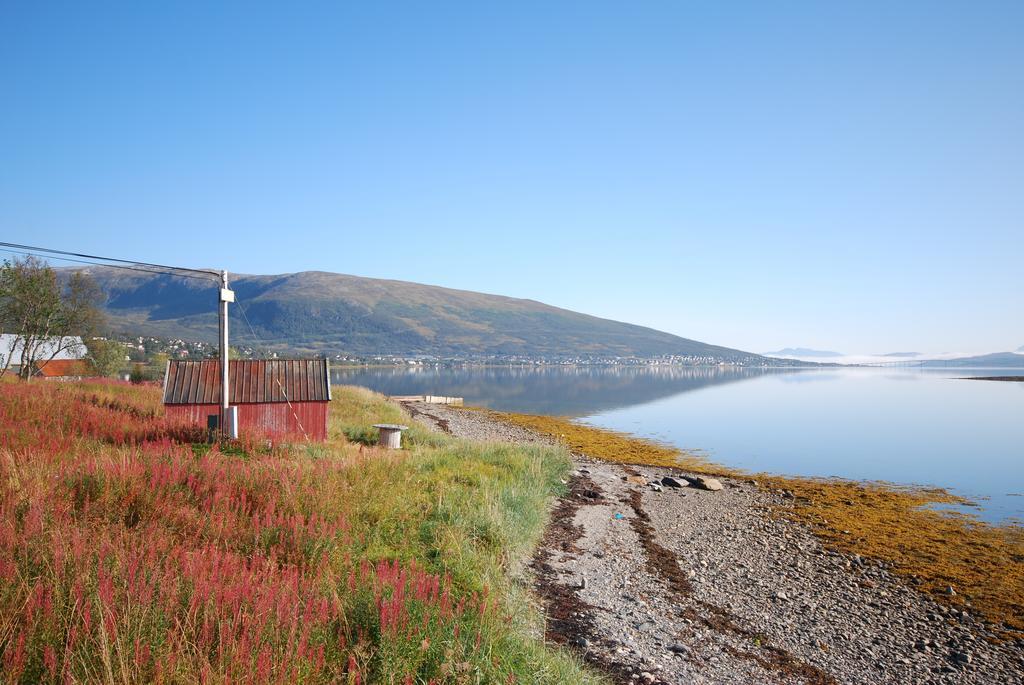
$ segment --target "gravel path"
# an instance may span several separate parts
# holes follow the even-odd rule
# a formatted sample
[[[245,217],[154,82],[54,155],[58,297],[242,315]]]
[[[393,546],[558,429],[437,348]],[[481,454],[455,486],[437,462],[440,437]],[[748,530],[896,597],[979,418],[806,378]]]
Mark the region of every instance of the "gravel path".
[[[547,613],[547,638],[576,650],[620,683],[864,683],[1024,683],[1024,643],[995,642],[985,626],[967,614],[935,603],[875,563],[828,551],[804,527],[767,515],[770,509],[791,506],[787,499],[762,491],[750,482],[720,478],[722,490],[709,491],[687,484],[686,473],[662,468],[612,464],[574,455],[576,468],[567,495],[557,503],[549,529],[533,563],[537,593]],[[459,437],[484,441],[550,442],[548,438],[479,413],[437,405],[407,404],[415,418]],[[676,477],[685,487],[662,485],[665,476]]]

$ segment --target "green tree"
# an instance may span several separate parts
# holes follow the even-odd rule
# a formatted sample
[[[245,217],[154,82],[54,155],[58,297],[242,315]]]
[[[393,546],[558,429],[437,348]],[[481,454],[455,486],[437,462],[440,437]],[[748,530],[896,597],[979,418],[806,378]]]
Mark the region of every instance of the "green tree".
[[[102,294],[94,280],[86,273],[74,272],[63,285],[52,268],[40,259],[29,256],[4,262],[0,270],[0,332],[14,334],[14,339],[0,353],[3,357],[0,374],[4,373],[16,360],[20,365],[19,375],[23,380],[30,378],[37,363],[44,363],[53,359],[63,352],[81,352],[81,342],[75,336],[83,338],[96,333],[103,324],[103,316],[99,308]]]
[[[140,384],[148,380],[145,365],[141,363],[133,363],[131,369],[129,378],[131,383],[136,384]]]
[[[244,359],[242,353],[234,346],[229,346],[228,351],[228,360],[235,360]],[[219,359],[220,355],[219,348],[213,350],[209,358],[214,359]]]
[[[152,355],[149,362],[148,374],[151,379],[156,380],[162,380],[167,367],[167,363],[169,359],[169,354],[158,352]]]
[[[88,357],[98,375],[106,377],[111,377],[119,373],[126,365],[126,347],[119,342],[97,338],[88,343]]]

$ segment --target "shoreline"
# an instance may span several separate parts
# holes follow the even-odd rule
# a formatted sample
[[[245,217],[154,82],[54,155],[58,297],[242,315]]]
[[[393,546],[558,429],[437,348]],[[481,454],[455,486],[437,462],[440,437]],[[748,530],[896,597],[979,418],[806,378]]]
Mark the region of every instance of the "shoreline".
[[[998,381],[1017,382],[1024,382],[1024,376],[975,376],[973,377],[961,377],[960,380]]]
[[[908,551],[889,555],[872,546],[880,527],[895,525],[897,534],[888,538],[899,544],[908,524],[920,538],[931,532],[920,528],[919,498],[934,499],[942,494],[896,491],[872,485],[760,476],[735,472],[659,445],[550,418],[409,404],[410,414],[454,435],[471,439],[560,442],[572,451],[576,469],[533,565],[536,591],[549,613],[548,639],[574,649],[617,682],[790,682],[797,683],[1024,682],[1024,635],[1019,601],[972,591],[971,580],[952,596],[935,584],[965,577],[939,563],[935,574],[908,573]],[[960,518],[928,514],[952,528],[938,530],[939,537],[961,532],[969,536],[959,541],[979,555],[1000,552],[988,547],[990,531]],[[723,487],[719,492],[654,485],[667,476],[716,476]],[[976,570],[975,585],[994,570],[982,562]],[[838,508],[847,514],[830,521],[821,515]]]
[[[889,483],[751,473],[719,464],[667,445],[558,418],[487,411],[494,418],[554,436],[573,450],[613,462],[681,468],[704,475],[750,480],[766,491],[781,493],[789,505],[779,513],[811,530],[824,544],[847,553],[878,559],[892,565],[895,572],[910,579],[919,590],[931,593],[942,602],[979,615],[1014,639],[1024,638],[1024,563],[1024,527],[1011,522],[999,526],[983,522],[969,514],[927,508],[936,504],[969,504],[968,500],[938,488],[903,486]]]

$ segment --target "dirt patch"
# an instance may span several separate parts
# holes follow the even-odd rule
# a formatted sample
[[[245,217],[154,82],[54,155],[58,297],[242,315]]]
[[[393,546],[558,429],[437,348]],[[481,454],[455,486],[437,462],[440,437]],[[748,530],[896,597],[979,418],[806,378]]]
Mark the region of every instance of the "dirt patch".
[[[675,554],[658,543],[655,539],[655,532],[649,517],[642,507],[642,496],[639,490],[633,490],[622,502],[631,506],[635,515],[629,522],[638,536],[646,557],[646,565],[650,573],[661,578],[680,599],[692,596],[692,585],[680,566]]]
[[[633,682],[632,671],[599,653],[587,650],[586,645],[591,642],[601,642],[591,615],[595,607],[580,599],[575,589],[560,582],[550,561],[555,552],[574,553],[579,551],[577,543],[583,533],[582,528],[573,522],[578,508],[606,501],[602,489],[585,474],[571,477],[568,484],[569,492],[559,500],[551,515],[551,521],[531,565],[535,575],[535,589],[545,608],[546,618],[545,636],[547,640],[574,649],[616,683],[625,684]]]
[[[434,424],[441,431],[448,434],[452,434],[450,423],[448,419],[425,413],[417,408],[412,402],[400,402],[399,404],[407,411],[413,420],[423,419],[430,423]]]

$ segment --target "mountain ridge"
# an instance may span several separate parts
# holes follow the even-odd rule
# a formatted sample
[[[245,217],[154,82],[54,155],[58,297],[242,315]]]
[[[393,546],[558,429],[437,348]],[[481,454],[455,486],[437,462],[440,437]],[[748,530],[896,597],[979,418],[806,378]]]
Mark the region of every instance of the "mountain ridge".
[[[737,363],[776,365],[779,361],[723,346],[713,345],[637,325],[597,317],[531,300],[389,279],[379,279],[320,271],[270,275],[232,274],[231,285],[237,296],[230,323],[233,339],[275,350],[315,354],[392,355],[417,355],[447,357],[662,357],[671,355]],[[216,283],[176,276],[133,272],[106,267],[66,268],[91,274],[107,297],[104,307],[115,332],[214,341],[217,333]]]
[[[921,362],[920,366],[941,368],[948,367],[972,367],[983,368],[987,367],[1000,368],[1024,368],[1024,354],[1012,352],[1001,352],[988,354],[937,360],[925,360]]]

